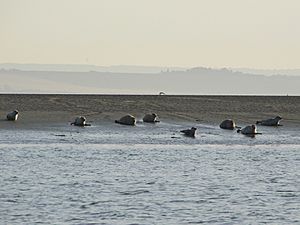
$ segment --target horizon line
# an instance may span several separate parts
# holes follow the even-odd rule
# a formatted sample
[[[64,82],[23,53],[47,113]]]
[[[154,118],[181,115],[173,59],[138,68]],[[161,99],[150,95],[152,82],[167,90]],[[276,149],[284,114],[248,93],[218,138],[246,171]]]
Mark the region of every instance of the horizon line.
[[[29,63],[9,62],[0,62],[0,65],[42,65],[63,66],[61,65],[68,66],[84,66],[105,67],[123,67],[121,66],[128,67],[142,67],[163,68],[176,68],[189,69],[198,68],[219,69],[241,69],[262,70],[270,70],[274,71],[289,70],[300,70],[300,66],[299,68],[265,68],[267,67],[261,68],[257,67],[239,66],[206,66],[202,65],[194,66],[189,66],[171,65],[173,66],[167,65],[155,65],[135,64],[117,64],[105,65],[101,65],[86,63],[35,63]]]

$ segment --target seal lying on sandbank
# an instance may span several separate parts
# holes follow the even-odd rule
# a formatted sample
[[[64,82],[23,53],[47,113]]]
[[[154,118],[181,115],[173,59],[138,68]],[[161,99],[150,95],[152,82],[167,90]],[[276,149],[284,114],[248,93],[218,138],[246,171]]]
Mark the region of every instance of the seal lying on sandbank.
[[[7,120],[12,121],[16,121],[18,118],[19,113],[18,110],[14,110],[14,111],[8,114],[7,115]]]
[[[153,123],[160,122],[158,119],[158,118],[157,114],[153,113],[151,114],[146,114],[143,118],[143,122],[149,123]]]
[[[280,116],[276,116],[275,118],[268,119],[255,122],[257,123],[255,124],[259,124],[265,126],[281,126],[279,123],[282,118]]]
[[[115,120],[115,123],[117,123],[125,125],[130,125],[132,126],[136,124],[136,118],[133,116],[129,114],[128,115],[121,117],[119,120]]]
[[[195,133],[197,129],[198,128],[192,127],[191,129],[181,130],[180,132],[184,134],[185,136],[194,137],[195,137]]]
[[[251,135],[251,136],[256,134],[260,134],[262,133],[258,133],[255,125],[251,125],[250,127],[250,125],[245,127],[241,129],[236,130],[238,131],[236,132],[241,133],[245,135]]]
[[[77,117],[74,122],[71,123],[71,125],[78,126],[91,126],[91,124],[87,124],[86,122],[86,118],[83,116],[79,116],[81,117]]]
[[[226,120],[225,120],[220,124],[220,128],[225,129],[227,129],[232,130],[236,128],[240,128],[241,127],[237,127],[234,120],[228,119]]]

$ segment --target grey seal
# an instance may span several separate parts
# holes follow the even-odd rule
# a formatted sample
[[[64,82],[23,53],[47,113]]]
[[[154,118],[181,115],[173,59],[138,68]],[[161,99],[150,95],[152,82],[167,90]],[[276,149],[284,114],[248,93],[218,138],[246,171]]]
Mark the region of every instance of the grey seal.
[[[129,114],[127,115],[126,115],[122,117],[118,120],[115,120],[115,123],[117,123],[125,125],[130,125],[132,126],[136,124],[136,118],[133,116]]]
[[[197,129],[198,128],[192,127],[191,129],[181,130],[180,132],[184,134],[185,136],[194,137],[195,137],[195,133]]]
[[[220,128],[225,129],[234,130],[232,129],[238,128],[236,125],[234,120],[228,119],[226,120],[225,120],[220,124]]]
[[[7,114],[7,120],[12,121],[16,121],[18,118],[19,113],[18,110],[14,110],[13,112]]]
[[[258,121],[255,123],[258,124],[265,126],[280,126],[280,123],[279,125],[280,120],[281,120],[283,119],[279,116],[275,116],[277,117],[269,119]]]
[[[237,132],[245,135],[253,136],[257,134],[261,134],[263,133],[258,133],[255,125],[251,125],[247,126],[241,129],[238,129]]]
[[[143,122],[149,123],[153,123],[160,122],[158,119],[158,118],[157,114],[153,113],[151,114],[146,114],[143,118]]]

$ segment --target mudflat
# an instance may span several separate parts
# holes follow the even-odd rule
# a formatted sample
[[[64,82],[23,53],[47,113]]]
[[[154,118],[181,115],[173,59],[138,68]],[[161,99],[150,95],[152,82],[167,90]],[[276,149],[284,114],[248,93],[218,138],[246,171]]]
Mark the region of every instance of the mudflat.
[[[17,123],[21,126],[28,127],[32,124],[63,123],[69,123],[78,115],[86,116],[88,121],[92,121],[96,123],[100,123],[104,121],[111,122],[126,114],[133,114],[137,119],[141,119],[145,113],[157,113],[162,121],[183,121],[213,124],[218,124],[223,120],[228,118],[233,119],[239,124],[252,124],[259,120],[273,117],[280,115],[283,119],[282,124],[285,126],[291,126],[300,127],[300,96],[193,96],[165,95],[161,96],[155,95],[74,95],[52,94],[0,94],[0,128],[11,125],[5,121],[6,114],[11,111],[18,109],[20,113],[19,119]]]

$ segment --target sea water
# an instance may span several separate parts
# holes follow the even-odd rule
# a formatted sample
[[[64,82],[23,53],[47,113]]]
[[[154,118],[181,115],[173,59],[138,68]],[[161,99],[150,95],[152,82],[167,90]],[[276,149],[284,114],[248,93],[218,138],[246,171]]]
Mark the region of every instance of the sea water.
[[[76,127],[65,124],[53,124],[48,126],[17,129],[13,127],[0,130],[0,224],[152,224],[281,224],[300,224],[300,144],[299,129],[294,127],[258,127],[259,132],[264,133],[253,138],[245,136],[234,131],[222,130],[216,125],[197,124],[196,138],[183,137],[179,131],[196,125],[187,123],[167,123],[149,124],[139,123],[133,127],[107,123],[87,127]]]

